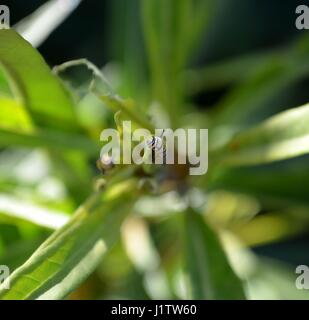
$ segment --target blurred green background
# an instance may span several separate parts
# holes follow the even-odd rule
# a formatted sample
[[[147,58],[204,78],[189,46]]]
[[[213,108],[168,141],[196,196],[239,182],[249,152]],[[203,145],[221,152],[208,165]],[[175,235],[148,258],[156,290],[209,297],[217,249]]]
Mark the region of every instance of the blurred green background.
[[[81,3],[37,48],[50,67],[75,59],[86,58],[101,69],[115,91],[123,97],[134,99],[140,107],[139,112],[158,120],[160,125],[167,123],[175,127],[210,128],[210,145],[216,151],[236,134],[251,128],[273,115],[309,102],[309,30],[298,31],[295,26],[295,8],[303,2],[294,0],[220,0],[214,1],[160,0],[156,1],[126,0],[88,0]],[[242,283],[247,299],[309,299],[309,290],[296,290],[296,265],[309,265],[309,156],[305,152],[292,156],[253,162],[248,166],[236,161],[235,167],[216,165],[217,158],[210,155],[209,172],[203,177],[190,177],[188,192],[195,208],[220,239],[233,270]],[[99,152],[99,134],[105,127],[115,127],[113,115],[102,101],[87,92],[84,83],[86,75],[80,70],[74,70],[63,76],[73,93],[76,117],[76,129],[60,123],[59,135],[51,144],[64,140],[62,133],[77,133],[94,141],[92,146],[70,150],[52,148],[24,143],[22,139],[16,145],[8,143],[7,136],[0,138],[0,263],[7,265],[13,270],[23,264],[47,237],[65,222],[75,209],[93,193],[95,181],[101,176],[95,165]],[[190,298],[187,282],[187,273],[184,267],[186,238],[183,218],[186,205],[181,189],[183,181],[175,179],[171,188],[164,192],[164,185],[158,195],[141,195],[130,210],[132,214],[122,226],[120,238],[86,280],[67,297],[70,299],[175,299]],[[218,283],[218,292],[209,295],[195,294],[194,298],[240,298],[236,293],[233,297],[233,277],[223,280],[230,295],[221,293],[220,280],[224,273],[216,263],[221,261],[211,253],[217,249],[206,244],[205,250],[210,250],[210,282]],[[20,21],[43,5],[46,1],[14,1],[1,1],[11,7],[11,24],[27,29]],[[197,257],[190,272],[198,274],[198,265],[205,269],[202,255]],[[54,129],[54,125],[34,118],[34,123],[40,128]],[[0,97],[4,99],[8,96],[8,83],[0,85]],[[289,122],[285,129],[290,131]]]

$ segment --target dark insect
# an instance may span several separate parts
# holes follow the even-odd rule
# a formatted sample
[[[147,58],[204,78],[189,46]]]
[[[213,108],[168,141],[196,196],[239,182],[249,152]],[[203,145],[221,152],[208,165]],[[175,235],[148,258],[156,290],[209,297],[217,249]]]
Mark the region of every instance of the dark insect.
[[[152,162],[155,163],[159,156],[160,160],[163,158],[163,162],[165,165],[166,161],[166,150],[162,137],[164,133],[164,129],[161,134],[160,137],[156,136],[152,136],[151,138],[146,141],[147,146],[152,150]]]

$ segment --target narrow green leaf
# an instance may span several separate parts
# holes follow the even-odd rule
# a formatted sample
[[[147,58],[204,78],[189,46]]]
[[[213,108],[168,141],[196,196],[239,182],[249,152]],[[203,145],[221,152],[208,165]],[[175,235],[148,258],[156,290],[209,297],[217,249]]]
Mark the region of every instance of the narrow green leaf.
[[[182,24],[183,29],[188,29],[187,34],[187,46],[186,51],[187,59],[192,55],[195,49],[200,46],[200,42],[203,36],[207,30],[207,28],[212,18],[216,15],[216,11],[218,6],[218,1],[210,0],[189,0],[191,8],[191,14],[187,16],[187,21],[183,21],[183,26]],[[176,6],[179,2],[176,0]],[[192,26],[190,29],[188,26]]]
[[[232,59],[220,61],[195,70],[190,70],[184,73],[184,80],[186,84],[186,90],[190,95],[195,94],[204,90],[210,90],[223,88],[234,83],[246,81],[247,82],[248,75],[253,74],[260,68],[273,61],[279,57],[279,60],[284,54],[285,56],[287,51],[284,47],[280,52],[272,50],[272,51],[261,52],[245,55]]]
[[[226,256],[216,235],[206,223],[201,215],[191,209],[190,211],[186,212],[186,225],[187,259],[192,299],[244,299],[245,297],[241,281],[239,280],[230,266]]]
[[[0,30],[0,66],[4,71],[9,80],[11,88],[15,96],[20,102],[26,106],[36,123],[40,125],[46,125],[56,128],[68,129],[76,126],[72,101],[68,93],[57,78],[51,72],[41,55],[26,41],[12,29],[6,30]]]
[[[85,204],[79,208],[69,223],[64,226],[49,237],[34,253],[23,265],[13,272],[7,281],[10,281],[10,289],[0,288],[0,299],[61,299],[65,297],[87,278],[94,270],[100,262],[103,256],[112,245],[118,237],[121,224],[123,220],[128,213],[128,208],[130,196],[121,198],[117,197],[112,200],[97,194]],[[135,188],[135,184],[131,184],[131,188]]]
[[[282,206],[294,204],[308,205],[309,174],[308,155],[278,162],[255,166],[231,167],[218,168],[211,176],[208,176],[208,188],[211,190],[220,190],[224,189],[252,195],[256,197],[261,201],[268,203],[270,202]]]
[[[61,12],[59,12],[59,3],[55,0],[49,0],[36,9],[36,10],[29,15],[24,18],[15,25],[14,24],[14,29],[18,31],[24,37],[35,47],[39,47],[68,17],[78,6],[82,0],[70,1],[68,2],[65,7],[61,8]],[[42,22],[43,18],[45,21],[44,27],[42,29]],[[51,17],[57,15],[57,19],[51,19]]]
[[[188,61],[190,55],[198,43],[207,23],[208,23],[214,1],[210,0],[197,1],[189,0],[143,0],[141,8],[141,15],[145,42],[148,55],[154,98],[158,100],[164,107],[167,111],[173,124],[177,125],[178,119],[174,116],[176,112],[181,112],[185,105],[183,102],[183,91],[181,87],[180,73]]]
[[[265,121],[259,125],[247,131],[242,132],[236,135],[220,152],[219,161],[221,164],[234,165],[251,165],[271,162],[290,158],[305,154],[309,152],[309,130],[308,126],[309,120],[309,104],[296,108],[281,113]]]
[[[143,114],[138,112],[137,110],[134,110],[134,104],[132,100],[124,100],[119,97],[111,95],[98,95],[101,100],[115,112],[121,111],[122,112],[138,125],[142,127],[151,131],[155,131],[153,126]]]
[[[84,77],[85,79],[82,80],[82,87],[87,87],[82,90],[75,85],[73,79],[67,81],[74,92],[78,95],[78,91],[86,91],[86,93],[90,92],[100,99],[102,102],[114,112],[121,111],[137,124],[142,127],[153,131],[154,129],[152,125],[146,116],[137,109],[134,102],[130,99],[124,99],[114,93],[110,85],[106,79],[103,74],[96,66],[86,59],[79,59],[66,62],[58,66],[54,67],[54,72],[61,77],[65,78],[64,77],[65,72],[67,72],[71,69],[78,67],[82,67],[84,68],[83,72],[88,71]]]
[[[283,49],[279,52],[271,52],[263,57],[263,55],[256,57],[257,62],[254,68],[250,68],[250,59],[244,62],[244,67],[248,63],[248,68],[245,73],[240,69],[238,73],[236,70],[235,74],[242,73],[238,78],[243,80],[234,88],[217,104],[213,119],[214,120],[213,127],[222,126],[226,126],[234,131],[238,131],[245,127],[251,126],[271,116],[275,113],[274,105],[284,107],[287,89],[288,89],[299,80],[308,75],[309,71],[308,55],[309,55],[307,47],[308,37],[303,37],[291,46]]]
[[[2,129],[0,126],[0,146],[13,146],[11,145],[30,147],[30,148],[37,147],[41,147],[59,151],[79,151],[84,152],[90,155],[94,155],[98,153],[99,148],[99,144],[88,138],[81,135],[62,132],[51,130],[37,130],[32,133],[20,132],[13,130]]]
[[[37,225],[42,226],[47,228],[56,229],[64,225],[68,220],[69,216],[60,211],[51,210],[45,207],[38,206],[30,202],[20,200],[19,198],[6,194],[2,193],[0,196],[0,217],[4,215],[9,217],[13,220],[16,219],[20,219]]]

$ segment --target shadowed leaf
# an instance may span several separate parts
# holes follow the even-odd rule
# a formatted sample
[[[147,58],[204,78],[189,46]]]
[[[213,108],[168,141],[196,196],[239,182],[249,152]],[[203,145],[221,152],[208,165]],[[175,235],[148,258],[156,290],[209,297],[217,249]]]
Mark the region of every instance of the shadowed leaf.
[[[188,268],[190,281],[190,285],[193,299],[244,299],[245,297],[241,282],[234,273],[228,262],[227,258],[215,233],[205,222],[201,214],[191,210],[186,213],[186,233]]]

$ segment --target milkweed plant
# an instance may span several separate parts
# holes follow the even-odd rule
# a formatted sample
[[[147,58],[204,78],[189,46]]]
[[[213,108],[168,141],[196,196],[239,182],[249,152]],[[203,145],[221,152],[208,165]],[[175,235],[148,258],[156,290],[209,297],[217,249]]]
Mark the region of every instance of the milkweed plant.
[[[254,299],[270,297],[278,299],[305,298],[304,292],[295,288],[295,271],[287,265],[256,255],[252,247],[304,233],[309,223],[307,212],[309,179],[308,161],[309,105],[285,105],[282,96],[292,85],[309,74],[309,38],[305,34],[281,48],[247,55],[196,67],[194,62],[217,11],[216,1],[172,0],[145,0],[134,2],[139,20],[140,39],[128,31],[124,54],[101,68],[84,58],[50,67],[36,48],[12,28],[0,30],[0,264],[9,266],[10,274],[0,286],[0,299]],[[104,144],[99,137],[105,128],[114,128],[122,138],[125,129],[120,124],[129,120],[134,129],[145,128],[151,133],[148,147],[161,150],[161,140],[154,132],[155,128],[208,129],[208,171],[201,175],[190,175],[188,164],[103,164],[99,153]],[[221,88],[227,88],[221,98],[210,108],[198,109],[194,96]],[[130,30],[131,22],[128,18],[126,29]]]

